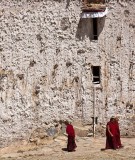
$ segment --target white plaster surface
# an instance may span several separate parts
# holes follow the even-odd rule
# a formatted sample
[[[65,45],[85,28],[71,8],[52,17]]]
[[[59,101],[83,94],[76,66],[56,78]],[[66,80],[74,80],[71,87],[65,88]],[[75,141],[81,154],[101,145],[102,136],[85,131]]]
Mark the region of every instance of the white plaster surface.
[[[55,126],[59,121],[72,118],[75,121],[82,121],[83,124],[92,124],[94,94],[93,87],[96,87],[95,96],[95,113],[98,118],[98,123],[97,128],[102,128],[112,115],[120,115],[120,125],[122,134],[131,136],[135,135],[135,9],[135,5],[133,0],[125,1],[111,1],[108,5],[109,12],[106,17],[98,19],[98,30],[99,34],[98,41],[93,41],[92,26],[92,19],[80,19],[81,9],[81,1],[77,0],[70,1],[66,0],[0,0],[0,105],[1,109],[0,120],[0,134],[1,146],[16,140],[27,139],[35,129],[41,128],[45,131],[50,128]],[[91,66],[101,66],[101,83],[97,85],[92,84],[92,73]]]

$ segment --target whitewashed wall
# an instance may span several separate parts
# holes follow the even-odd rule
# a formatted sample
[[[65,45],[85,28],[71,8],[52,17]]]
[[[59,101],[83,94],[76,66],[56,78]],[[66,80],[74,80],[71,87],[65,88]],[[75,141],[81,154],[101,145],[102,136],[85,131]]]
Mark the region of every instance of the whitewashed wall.
[[[135,135],[135,48],[135,5],[133,0],[116,2],[112,1],[108,4],[109,12],[107,16],[98,20],[98,28],[99,36],[98,41],[92,41],[92,19],[80,19],[81,9],[81,1],[75,0],[6,0],[0,0],[0,105],[1,109],[0,120],[0,130],[2,145],[17,139],[27,139],[35,128],[42,128],[45,130],[56,125],[59,121],[71,118],[76,121],[82,121],[83,124],[91,124],[93,113],[93,98],[94,100],[91,65],[101,66],[101,84],[96,85],[95,100],[96,115],[98,118],[98,124],[97,128],[103,127],[112,115],[119,115],[123,135]]]

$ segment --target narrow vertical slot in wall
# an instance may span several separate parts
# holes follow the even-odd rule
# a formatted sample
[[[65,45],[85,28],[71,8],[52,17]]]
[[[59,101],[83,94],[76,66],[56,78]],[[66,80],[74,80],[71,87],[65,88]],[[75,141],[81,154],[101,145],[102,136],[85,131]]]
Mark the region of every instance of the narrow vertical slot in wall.
[[[98,22],[97,24],[98,20],[97,18],[93,18],[93,40],[98,40]]]

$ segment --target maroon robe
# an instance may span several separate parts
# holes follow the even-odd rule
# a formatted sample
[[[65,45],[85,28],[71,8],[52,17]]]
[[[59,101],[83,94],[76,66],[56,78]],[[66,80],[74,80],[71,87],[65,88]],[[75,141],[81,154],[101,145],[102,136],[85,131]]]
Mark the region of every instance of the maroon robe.
[[[106,132],[106,149],[117,149],[118,148],[117,139],[117,125],[115,121],[111,121],[107,123]],[[108,126],[110,130],[110,132],[111,132],[113,136],[111,136],[108,130]]]
[[[66,133],[68,134],[68,138],[67,149],[69,151],[74,151],[77,146],[76,147],[75,138],[75,132],[73,126],[70,124],[68,124],[66,128]]]
[[[116,123],[116,133],[117,131],[116,136],[117,147],[120,148],[122,147],[120,136],[120,132],[119,125],[118,121],[114,122]]]

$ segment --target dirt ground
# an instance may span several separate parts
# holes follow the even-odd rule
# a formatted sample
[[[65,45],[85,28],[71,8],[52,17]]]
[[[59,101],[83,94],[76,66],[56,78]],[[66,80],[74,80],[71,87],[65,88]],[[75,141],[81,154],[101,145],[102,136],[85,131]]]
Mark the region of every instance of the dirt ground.
[[[97,138],[89,137],[78,137],[76,138],[77,148],[75,152],[70,152],[64,151],[65,146],[66,148],[66,143],[67,137],[63,136],[60,136],[55,139],[48,142],[47,144],[34,147],[28,147],[28,145],[24,147],[25,146],[19,147],[14,147],[1,150],[0,155],[0,160],[50,160],[135,160],[135,138],[122,138],[122,143],[124,146],[124,148],[117,150],[109,150],[101,151],[105,146],[105,138],[101,137],[95,137]]]

